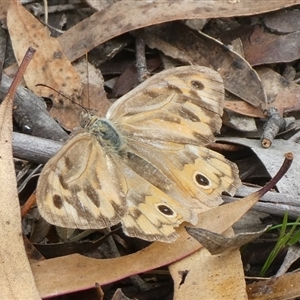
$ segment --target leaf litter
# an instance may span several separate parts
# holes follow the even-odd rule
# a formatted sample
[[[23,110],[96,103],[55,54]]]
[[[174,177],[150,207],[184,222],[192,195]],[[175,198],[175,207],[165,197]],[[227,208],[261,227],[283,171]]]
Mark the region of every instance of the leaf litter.
[[[192,63],[208,66],[220,72],[228,94],[225,106],[228,111],[226,125],[231,127],[224,128],[222,143],[232,147],[225,153],[239,164],[248,164],[248,172],[239,174],[244,182],[263,186],[279,169],[285,152],[293,151],[296,158],[298,154],[296,133],[298,128],[297,114],[299,110],[298,89],[299,66],[297,53],[298,45],[292,41],[297,39],[298,28],[291,26],[297,18],[297,10],[293,7],[298,1],[263,1],[254,6],[252,1],[216,1],[212,6],[207,2],[200,3],[192,1],[187,5],[171,1],[155,1],[156,6],[150,3],[127,1],[116,2],[104,1],[98,12],[91,11],[87,17],[82,17],[75,26],[68,28],[58,38],[50,37],[49,29],[30,14],[31,3],[22,7],[19,2],[14,0],[9,9],[4,5],[0,5],[0,17],[6,21],[16,60],[20,63],[25,47],[34,46],[38,50],[25,76],[26,86],[38,96],[52,99],[48,110],[64,129],[72,130],[78,126],[82,109],[61,95],[65,95],[99,115],[104,115],[110,104],[109,96],[118,96],[135,86],[137,81],[123,81],[117,93],[108,88],[129,68],[124,65],[129,60],[132,67],[135,63],[135,50],[132,45],[136,37],[135,30],[139,29],[146,44],[146,62],[151,73],[163,68]],[[83,238],[80,232],[66,232],[67,242],[51,226],[44,230],[43,222],[31,221],[27,216],[23,222],[30,230],[27,238],[37,241],[48,241],[50,259],[30,259],[36,285],[41,298],[75,292],[85,295],[85,290],[93,288],[96,281],[98,300],[103,297],[100,287],[113,283],[117,289],[125,278],[130,278],[135,291],[129,290],[128,298],[138,294],[142,300],[146,289],[138,285],[134,274],[139,274],[147,282],[148,294],[154,291],[153,277],[160,278],[161,286],[173,285],[175,299],[198,298],[218,299],[222,297],[244,299],[257,299],[254,292],[260,285],[271,288],[281,284],[281,290],[273,290],[272,299],[286,299],[299,296],[298,290],[290,287],[289,293],[282,292],[286,286],[286,275],[282,275],[275,281],[262,281],[246,288],[243,266],[239,249],[225,251],[214,257],[186,233],[183,227],[179,228],[180,238],[173,244],[153,243],[145,248],[146,244],[124,237],[120,231],[90,233],[89,239]],[[230,228],[262,195],[256,194],[230,204],[215,208],[199,221],[199,227],[220,233],[226,232],[229,236],[234,234]],[[250,125],[258,137],[266,117],[265,110],[273,105],[284,116],[293,115],[296,120],[292,130],[279,136],[267,150],[259,147],[260,142],[246,139],[255,133],[246,131]],[[38,139],[45,136],[34,116],[24,119],[32,112],[23,109],[21,100],[14,117],[22,125],[16,130],[25,133],[29,123],[31,132],[36,138],[30,151],[34,157],[41,149]],[[277,192],[270,193],[269,199],[281,195],[297,197],[299,193],[295,164],[276,186]],[[104,54],[100,60],[99,69],[92,70],[90,65],[88,75],[84,67],[75,66],[86,62],[73,62],[94,48]],[[61,25],[75,20],[68,11],[63,18],[53,6],[49,6],[54,13],[49,14],[49,28],[60,28],[56,15],[61,17]],[[165,23],[184,19],[201,19],[200,26],[196,31],[181,22]],[[249,154],[257,166],[262,164],[267,169],[257,173],[249,164]],[[283,215],[283,208],[272,215],[272,222],[280,222],[278,216]],[[91,92],[82,93],[84,82],[87,75]],[[14,149],[19,144],[19,136],[15,134]],[[108,48],[105,44],[115,40],[119,41]],[[58,92],[42,87],[36,84],[45,84]],[[248,120],[243,126],[239,122],[247,116]],[[101,75],[102,66],[106,70],[104,80]],[[272,62],[267,68],[256,66]],[[53,138],[61,142],[63,134]],[[274,264],[269,274],[277,270]],[[152,68],[147,62],[156,61]],[[132,77],[137,70],[126,75]],[[28,215],[34,215],[35,207]],[[44,21],[43,9],[40,18]],[[33,189],[28,185],[28,194]],[[169,265],[169,270],[160,268]],[[259,299],[268,299],[266,294]],[[290,279],[296,281],[296,274]],[[168,273],[173,280],[170,284]],[[19,194],[21,202],[24,195]],[[116,38],[121,35],[123,40]],[[30,123],[23,121],[30,119]],[[277,13],[271,12],[280,9]]]

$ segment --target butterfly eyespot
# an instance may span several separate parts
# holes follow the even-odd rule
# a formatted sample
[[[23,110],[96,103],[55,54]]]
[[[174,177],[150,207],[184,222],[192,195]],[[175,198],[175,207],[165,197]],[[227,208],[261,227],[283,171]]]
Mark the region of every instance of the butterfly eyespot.
[[[207,189],[211,188],[212,183],[211,182],[209,178],[203,174],[199,173],[197,173],[194,175],[194,179],[197,184],[201,186],[201,188]]]
[[[168,217],[174,217],[176,216],[176,212],[173,210],[168,206],[164,204],[159,204],[155,206],[157,207],[157,208],[159,212],[160,212],[164,215]]]
[[[198,90],[203,90],[205,87],[203,83],[202,82],[193,80],[192,82],[191,80],[191,83],[192,87]]]
[[[60,209],[63,205],[62,199],[61,196],[60,196],[56,194],[53,196],[53,203],[56,208]]]

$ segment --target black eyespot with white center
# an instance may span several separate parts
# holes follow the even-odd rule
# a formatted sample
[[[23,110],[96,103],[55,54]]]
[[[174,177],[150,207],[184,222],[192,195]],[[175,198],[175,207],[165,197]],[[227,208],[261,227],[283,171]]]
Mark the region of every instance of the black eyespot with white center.
[[[192,80],[191,83],[192,87],[198,90],[203,90],[205,88],[204,84],[200,81],[196,80]]]
[[[176,217],[176,215],[177,215],[175,211],[165,204],[161,204],[163,203],[159,204],[156,204],[156,206],[157,210],[165,216],[168,217]]]
[[[194,180],[198,186],[199,185],[202,189],[208,189],[212,187],[212,183],[210,179],[205,175],[201,173],[198,172],[194,174]]]

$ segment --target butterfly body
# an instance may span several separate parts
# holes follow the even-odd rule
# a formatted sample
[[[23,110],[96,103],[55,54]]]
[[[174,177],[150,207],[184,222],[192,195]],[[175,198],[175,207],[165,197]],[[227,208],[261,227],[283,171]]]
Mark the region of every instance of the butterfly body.
[[[44,167],[39,180],[37,190],[37,203],[41,214],[48,222],[60,226],[72,228],[103,228],[121,222],[127,235],[149,240],[156,240],[170,242],[176,239],[177,235],[174,228],[185,221],[196,225],[199,212],[221,203],[221,191],[232,193],[239,184],[238,171],[236,166],[221,155],[203,146],[214,140],[214,133],[220,129],[223,106],[224,90],[220,76],[215,72],[204,67],[190,66],[175,68],[155,75],[115,102],[107,113],[106,118],[92,117],[83,132],[72,137]]]
[[[100,144],[108,149],[113,149],[117,152],[121,151],[123,145],[122,138],[114,126],[108,119],[100,118],[94,116],[93,118],[92,116],[89,123],[87,123],[86,128],[88,128],[89,133],[95,136],[98,140]]]

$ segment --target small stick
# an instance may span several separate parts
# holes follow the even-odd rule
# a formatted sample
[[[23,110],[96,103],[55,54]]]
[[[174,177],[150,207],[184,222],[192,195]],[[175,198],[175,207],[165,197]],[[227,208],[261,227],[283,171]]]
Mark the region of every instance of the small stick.
[[[145,48],[145,42],[143,38],[143,33],[141,30],[136,36],[136,65],[138,76],[138,80],[140,83],[144,81],[149,77],[149,73],[147,69],[146,61]]]
[[[265,124],[263,132],[261,139],[261,143],[262,147],[267,148],[271,146],[274,139],[279,132],[285,131],[288,126],[296,119],[292,118],[283,118],[275,107],[270,107],[268,110],[268,116],[269,118]]]
[[[284,175],[287,172],[291,165],[294,157],[292,152],[286,152],[284,156],[285,158],[283,163],[281,167],[273,178],[263,187],[256,192],[259,196],[261,198],[267,191],[271,190]]]
[[[13,99],[15,95],[16,91],[17,88],[25,72],[27,67],[33,56],[36,50],[34,48],[30,47],[29,47],[25,54],[23,59],[16,74],[15,78],[14,78],[6,96],[5,99]]]

